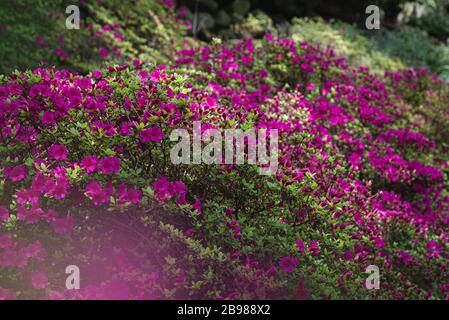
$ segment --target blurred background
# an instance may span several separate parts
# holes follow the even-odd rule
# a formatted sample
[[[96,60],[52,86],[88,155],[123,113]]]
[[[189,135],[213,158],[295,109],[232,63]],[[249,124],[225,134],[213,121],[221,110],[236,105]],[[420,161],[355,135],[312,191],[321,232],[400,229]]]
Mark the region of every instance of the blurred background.
[[[248,37],[258,38],[268,32],[281,36],[288,36],[299,41],[319,42],[324,46],[333,46],[338,54],[346,55],[354,65],[365,65],[375,72],[406,67],[424,67],[449,80],[449,0],[421,0],[417,1],[389,0],[358,1],[354,0],[274,0],[270,1],[254,0],[134,0],[123,1],[113,0],[106,1],[92,0],[76,1],[54,0],[3,0],[0,5],[0,73],[37,67],[40,62],[84,73],[104,62],[124,63],[129,58],[158,63],[167,63],[172,56],[168,49],[181,48],[181,42],[195,39],[208,42],[214,37],[225,39]],[[81,30],[66,30],[65,25],[65,7],[71,4],[79,5],[81,17]],[[366,7],[373,4],[379,6],[381,13],[381,30],[366,30],[365,21],[368,16],[365,12]]]

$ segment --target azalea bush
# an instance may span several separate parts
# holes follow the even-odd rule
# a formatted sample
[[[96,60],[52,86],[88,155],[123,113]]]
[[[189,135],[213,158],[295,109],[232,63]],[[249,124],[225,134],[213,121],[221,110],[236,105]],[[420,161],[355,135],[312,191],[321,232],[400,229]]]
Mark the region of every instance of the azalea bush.
[[[246,39],[206,44],[187,40],[163,64],[152,60],[144,49],[131,46],[132,27],[126,27],[127,39],[115,36],[113,18],[100,28],[109,35],[103,38],[106,62],[85,75],[52,66],[0,76],[0,298],[35,299],[444,299],[449,297],[448,264],[449,191],[448,186],[448,84],[424,68],[374,73],[362,66],[354,68],[331,48],[269,34],[258,40]],[[192,134],[194,121],[202,121],[202,129],[274,129],[279,131],[279,165],[274,175],[261,175],[256,165],[174,164],[169,156],[176,142],[169,138],[174,129],[185,129]],[[66,288],[66,267],[75,265],[80,269],[81,285],[77,291]],[[380,269],[380,290],[368,290],[365,285],[370,264]],[[116,41],[122,42],[123,61],[117,61],[108,54]],[[165,2],[166,10],[174,10],[171,2]]]

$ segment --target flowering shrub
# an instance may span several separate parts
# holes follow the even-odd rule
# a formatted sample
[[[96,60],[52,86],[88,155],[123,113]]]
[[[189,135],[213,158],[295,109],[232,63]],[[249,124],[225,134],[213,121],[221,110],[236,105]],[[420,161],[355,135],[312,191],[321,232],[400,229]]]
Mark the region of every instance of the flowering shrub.
[[[240,40],[223,44],[217,41],[209,45],[186,44],[166,66],[136,63],[113,65],[95,70],[84,76],[50,67],[0,77],[0,298],[91,299],[168,299],[172,298],[221,299],[373,299],[448,298],[448,211],[447,104],[449,96],[448,85],[425,70],[410,70],[374,75],[365,67],[353,69],[330,49],[267,34],[262,40]],[[279,166],[275,176],[260,175],[256,165],[172,164],[169,153],[175,143],[169,139],[171,130],[183,128],[191,132],[194,120],[203,122],[203,128],[271,128],[279,131]],[[381,273],[380,290],[366,290],[364,272],[369,264],[378,266]],[[67,265],[78,265],[81,273],[81,290],[65,289]],[[106,46],[100,55],[109,56]]]

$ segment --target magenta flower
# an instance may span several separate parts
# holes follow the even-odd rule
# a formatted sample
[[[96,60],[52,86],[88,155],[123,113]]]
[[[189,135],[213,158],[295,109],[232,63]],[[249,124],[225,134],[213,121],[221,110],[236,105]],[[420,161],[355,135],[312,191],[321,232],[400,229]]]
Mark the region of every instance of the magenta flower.
[[[40,271],[34,271],[31,278],[33,287],[37,289],[43,289],[46,287],[47,279],[47,278],[44,272]]]
[[[42,115],[42,120],[41,118],[42,124],[47,125],[51,125],[56,124],[57,116],[58,115],[54,112],[48,111],[44,111]]]
[[[99,50],[101,56],[105,59],[108,57],[108,53],[109,54],[107,49],[103,47],[102,46]]]
[[[316,240],[312,240],[309,245],[308,249],[311,253],[312,255],[316,255],[320,254],[320,250],[318,246],[318,244]]]
[[[16,293],[10,290],[2,288],[0,288],[0,300],[17,300]]]
[[[55,51],[56,55],[57,55],[63,60],[67,60],[69,58],[69,54],[65,51],[59,47],[58,47],[54,49],[56,50]]]
[[[44,212],[41,208],[37,207],[35,207],[27,208],[22,206],[17,209],[17,217],[21,220],[25,221],[29,224],[34,224],[38,223],[40,219],[44,216]]]
[[[152,188],[156,196],[160,201],[164,201],[171,198],[173,194],[172,187],[171,189],[172,184],[168,179],[162,176],[152,183]]]
[[[142,198],[142,192],[136,189],[126,189],[126,185],[122,184],[116,191],[117,195],[117,202],[120,203],[130,203],[139,205]]]
[[[129,189],[127,192],[126,196],[127,202],[129,202],[133,204],[140,204],[142,197],[142,192],[136,189]]]
[[[59,175],[56,179],[48,181],[47,185],[48,191],[47,193],[54,198],[60,200],[65,198],[68,192],[69,184],[68,179],[63,175]]]
[[[2,250],[2,252],[0,252],[0,267],[8,267],[15,266],[17,263],[18,258],[17,255],[16,251],[13,250],[9,248],[5,250]]]
[[[2,233],[0,233],[0,249],[3,249],[8,248],[12,246],[14,242],[13,237],[12,239],[9,235]]]
[[[200,198],[196,197],[195,200],[194,204],[192,206],[193,209],[199,211],[197,212],[202,212],[202,204]]]
[[[171,9],[173,9],[175,7],[175,3],[171,0],[163,0],[163,3]]]
[[[194,231],[192,228],[187,229],[184,233],[183,233],[186,238],[187,238],[191,237]]]
[[[360,154],[354,152],[349,156],[348,161],[351,165],[353,167],[359,167],[360,162],[361,158],[362,158]]]
[[[1,222],[5,221],[9,219],[9,215],[10,215],[8,210],[5,206],[1,205],[0,206],[0,222]]]
[[[100,79],[102,76],[102,72],[99,70],[94,70],[96,71],[92,71],[92,76],[97,79]]]
[[[41,261],[45,258],[47,254],[42,244],[39,240],[38,240],[33,243],[25,247],[22,252],[27,259],[32,258]]]
[[[17,182],[22,180],[26,178],[27,176],[27,167],[24,165],[18,165],[20,166],[8,167],[4,168],[3,172],[4,176],[14,182]]]
[[[66,298],[63,292],[59,292],[52,290],[48,293],[48,300],[56,300],[54,301],[61,300],[66,300]]]
[[[94,156],[87,156],[81,161],[80,165],[86,172],[86,173],[90,174],[96,171],[98,162],[97,158]]]
[[[280,263],[279,264],[282,271],[286,273],[290,273],[294,272],[296,267],[299,263],[299,261],[297,257],[293,257],[287,256],[280,259]]]
[[[46,44],[45,39],[41,36],[36,36],[36,39],[35,37],[36,42],[39,46],[43,48],[44,46],[45,48]]]
[[[385,246],[385,241],[379,237],[375,237],[373,240],[374,244],[377,248],[384,248]]]
[[[242,58],[242,62],[245,64],[252,64],[253,61],[251,56],[243,55]]]
[[[296,300],[306,300],[310,299],[310,292],[304,284],[303,281],[299,281],[296,291]]]
[[[68,151],[65,145],[58,144],[54,144],[49,148],[48,153],[49,157],[58,161],[61,161],[66,159],[68,154]]]
[[[186,205],[188,203],[186,197],[185,193],[181,194],[180,194],[176,202],[177,205]]]
[[[140,134],[140,138],[143,143],[150,142],[148,141],[156,142],[160,142],[163,138],[163,134],[162,130],[158,127],[156,126],[152,126],[154,127],[147,128],[142,130]]]
[[[114,32],[114,38],[121,42],[125,41],[125,38],[118,32]]]
[[[64,218],[57,218],[52,222],[53,230],[58,234],[64,234],[72,230],[74,226],[74,224],[73,217],[69,216],[68,216]]]
[[[91,89],[92,87],[92,80],[90,78],[84,77],[86,78],[81,78],[76,80],[75,83],[75,85],[79,86],[82,89]]]
[[[112,190],[109,188],[105,188],[103,189],[98,181],[92,181],[87,185],[85,194],[90,197],[95,205],[101,205],[106,203],[109,202],[110,198],[112,194]]]
[[[119,173],[120,169],[120,159],[119,159],[115,157],[107,157],[102,159],[101,159],[99,163],[99,167],[103,174],[115,173]]]
[[[178,194],[180,195],[185,193],[186,191],[186,187],[184,183],[180,181],[177,181],[172,184],[172,190],[174,194]]]
[[[440,251],[441,245],[440,245],[434,240],[432,240],[426,243],[426,246],[427,252],[430,254],[427,256],[431,257],[436,258],[440,256]]]
[[[305,249],[304,243],[302,239],[298,238],[295,242],[297,248],[300,253],[304,253]]]

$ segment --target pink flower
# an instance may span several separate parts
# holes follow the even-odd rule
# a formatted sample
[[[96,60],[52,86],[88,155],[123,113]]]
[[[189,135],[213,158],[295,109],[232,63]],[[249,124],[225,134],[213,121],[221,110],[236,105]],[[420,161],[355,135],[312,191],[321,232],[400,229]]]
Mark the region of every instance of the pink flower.
[[[0,251],[0,267],[8,267],[15,266],[17,263],[18,257],[16,251],[13,250],[9,248],[5,250],[4,249],[1,253]]]
[[[345,251],[345,252],[343,256],[346,261],[349,261],[354,259],[354,257],[351,251],[349,250]]]
[[[355,152],[354,152],[349,156],[348,161],[351,165],[353,167],[359,167],[360,161],[362,157],[361,156],[361,155]]]
[[[266,275],[270,276],[274,276],[277,272],[277,269],[275,265],[271,265],[266,271]]]
[[[152,185],[152,189],[154,190],[155,195],[160,201],[164,201],[171,198],[173,194],[170,191],[171,186],[171,182],[166,178],[162,176],[155,181],[154,181]]]
[[[22,253],[26,259],[35,259],[41,261],[46,257],[46,252],[41,243],[39,240],[38,240],[33,243],[25,247],[22,251]]]
[[[87,156],[81,161],[80,166],[89,174],[90,174],[96,171],[97,167],[98,160],[97,159],[95,156]]]
[[[27,176],[27,167],[24,165],[21,165],[13,167],[8,167],[4,168],[3,172],[5,177],[10,179],[11,181],[16,182],[20,181],[26,178]]]
[[[181,181],[171,182],[165,177],[162,176],[153,183],[152,187],[154,191],[155,195],[160,201],[164,201],[172,198],[173,196],[178,195],[179,197],[176,203],[180,205],[182,204],[186,204],[185,197],[186,187]]]
[[[62,292],[58,292],[53,290],[48,293],[48,299],[51,300],[64,300],[66,299],[64,293]]]
[[[126,123],[121,125],[119,133],[124,136],[128,136],[131,135],[131,130],[133,127],[134,126],[130,123]]]
[[[6,234],[2,233],[0,233],[0,249],[4,249],[12,246],[14,242],[13,238]]]
[[[57,118],[57,114],[54,112],[48,111],[44,111],[42,115],[42,120],[41,118],[42,124],[47,125],[51,125],[56,123]]]
[[[253,62],[252,57],[247,55],[243,55],[242,58],[242,62],[245,64],[251,64]]]
[[[56,50],[55,51],[56,55],[57,55],[63,60],[67,60],[69,58],[69,54],[65,51],[59,47],[58,47],[54,49]]]
[[[13,300],[17,299],[15,292],[14,292],[10,290],[6,289],[0,287],[0,300]]]
[[[81,78],[76,80],[75,83],[75,85],[80,87],[82,89],[91,89],[92,87],[92,80],[90,78],[84,77],[86,78]]]
[[[37,207],[32,207],[28,209],[28,208],[22,206],[17,209],[17,217],[21,220],[25,221],[30,224],[33,224],[37,223],[44,214],[43,210],[41,208]]]
[[[194,204],[192,206],[193,209],[199,211],[197,212],[202,212],[202,205],[201,200],[197,197],[196,196]]]
[[[279,264],[282,271],[286,273],[290,273],[294,272],[296,267],[299,263],[299,261],[297,257],[291,257],[287,256],[282,258],[281,259]]]
[[[130,189],[126,190],[126,186],[124,184],[119,187],[117,191],[118,195],[117,200],[118,203],[125,203],[140,204],[140,202],[142,198],[142,194],[139,190],[135,189]]]
[[[74,224],[73,217],[69,216],[68,216],[64,218],[57,218],[52,222],[53,230],[58,234],[64,234],[72,230],[74,226]]]
[[[36,36],[36,38],[35,39],[37,44],[41,47],[45,47],[46,45],[45,39],[41,36]]]
[[[101,56],[105,59],[107,58],[108,54],[109,54],[107,49],[103,47],[102,46],[99,50]]]
[[[175,6],[174,2],[171,0],[163,0],[163,3],[171,9],[173,9]]]
[[[192,228],[190,228],[185,231],[184,232],[184,236],[187,238],[191,237],[193,233],[194,232]]]
[[[64,199],[66,196],[68,192],[69,184],[68,179],[63,175],[58,175],[58,177],[49,181],[46,186],[48,190],[47,194],[58,200]]]
[[[305,249],[305,248],[303,240],[298,238],[295,242],[297,248],[300,253],[304,253]]]
[[[320,254],[320,252],[317,241],[313,240],[312,240],[309,245],[308,250],[310,251],[312,255],[316,255]]]
[[[101,78],[102,76],[102,72],[100,70],[96,70],[92,72],[92,76],[97,79]]]
[[[135,204],[140,204],[141,199],[142,199],[142,192],[136,189],[129,189],[126,194],[127,202],[129,202]]]
[[[427,252],[428,252],[430,257],[432,257],[436,258],[440,256],[440,251],[441,245],[440,245],[434,240],[432,240],[426,243],[426,245]]]
[[[180,181],[177,181],[173,183],[172,186],[173,193],[181,195],[181,194],[185,194],[186,190],[185,184],[184,183]]]
[[[379,237],[375,237],[373,240],[374,244],[377,248],[384,248],[385,246],[385,241]]]
[[[9,219],[9,213],[8,209],[4,206],[0,205],[0,222],[1,222],[5,221]]]
[[[61,161],[66,159],[68,154],[68,151],[65,145],[57,144],[53,144],[49,149],[48,151],[49,157],[58,161]]]
[[[304,285],[303,281],[299,280],[298,285],[296,291],[296,300],[306,300],[310,299],[310,293],[306,286]]]
[[[31,278],[33,287],[37,289],[44,289],[46,286],[47,278],[44,272],[40,271],[34,271]]]
[[[120,161],[118,158],[114,157],[107,157],[102,159],[101,159],[99,163],[99,167],[103,174],[114,173],[119,173],[120,169]]]
[[[186,197],[185,193],[181,194],[180,194],[176,202],[177,205],[186,205],[187,203]]]
[[[160,142],[163,138],[163,134],[162,130],[158,127],[156,126],[152,126],[154,127],[147,128],[142,130],[140,134],[140,138],[143,143],[150,142],[148,141],[156,142]]]
[[[115,39],[116,39],[121,42],[125,41],[125,38],[118,32],[114,32],[114,35]]]
[[[45,213],[43,217],[44,220],[48,222],[52,222],[53,221],[57,218],[58,214],[55,210],[51,209],[48,209]]]
[[[93,202],[95,205],[99,205],[107,203],[110,199],[112,192],[113,191],[109,188],[102,189],[101,184],[97,181],[91,181],[86,188],[86,194],[90,197],[91,197]]]
[[[306,89],[310,91],[311,91],[315,88],[314,84],[310,83],[306,85]]]

